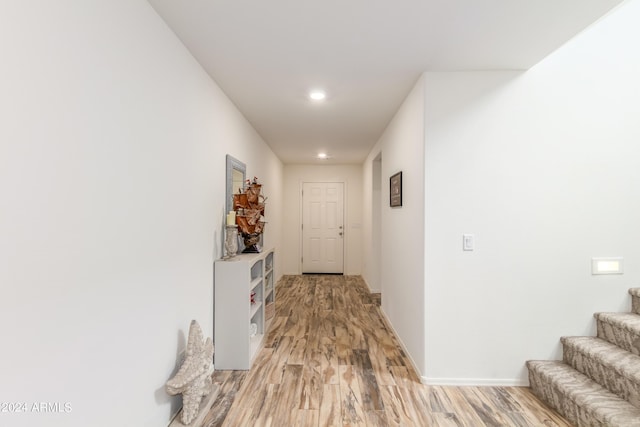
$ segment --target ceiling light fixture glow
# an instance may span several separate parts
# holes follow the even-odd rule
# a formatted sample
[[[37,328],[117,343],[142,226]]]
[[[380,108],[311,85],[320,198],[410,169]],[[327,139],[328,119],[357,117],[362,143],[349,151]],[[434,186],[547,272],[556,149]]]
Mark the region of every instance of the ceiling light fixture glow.
[[[325,153],[319,153],[317,156],[318,159],[325,160],[329,158],[329,156]]]
[[[326,98],[326,94],[324,91],[316,90],[315,90],[310,92],[309,97],[313,100],[318,100],[316,101],[323,100]]]

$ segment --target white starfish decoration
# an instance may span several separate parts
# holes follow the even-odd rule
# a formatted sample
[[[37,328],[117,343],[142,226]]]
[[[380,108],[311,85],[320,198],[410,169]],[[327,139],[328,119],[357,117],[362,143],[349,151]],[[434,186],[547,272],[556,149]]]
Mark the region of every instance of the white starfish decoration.
[[[212,380],[211,380],[213,353],[214,353],[213,343],[209,337],[203,343],[203,334],[199,325],[195,319],[191,321],[185,359],[183,363],[175,376],[166,383],[166,391],[173,396],[182,392],[183,396],[182,423],[188,425],[197,416],[202,398],[210,393],[212,389]]]

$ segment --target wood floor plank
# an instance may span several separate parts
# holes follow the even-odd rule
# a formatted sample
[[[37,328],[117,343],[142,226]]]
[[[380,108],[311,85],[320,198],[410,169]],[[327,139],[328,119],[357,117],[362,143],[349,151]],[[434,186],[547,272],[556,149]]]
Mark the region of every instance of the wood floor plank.
[[[288,317],[284,316],[274,316],[268,331],[264,340],[264,347],[268,348],[272,348],[277,346],[279,342],[283,335],[281,330],[286,324]]]
[[[351,364],[352,350],[350,338],[347,328],[341,324],[336,324],[334,328],[336,339],[335,346],[338,359],[340,365],[347,365]]]
[[[342,425],[342,411],[340,391],[340,386],[337,384],[323,384],[323,392],[319,412],[319,420],[318,427],[332,427]]]
[[[301,301],[303,306],[307,309],[311,309],[314,307],[315,299],[315,293],[318,286],[317,282],[316,277],[311,276],[309,281],[307,282],[307,286],[304,288],[305,292],[303,292],[302,297],[299,301]]]
[[[315,359],[308,359],[303,366],[301,377],[298,384],[299,390],[298,394],[299,400],[298,409],[315,410],[319,409],[321,400],[322,400],[323,385],[321,369],[321,363]]]
[[[551,427],[572,427],[572,425],[565,419],[552,409],[546,406],[535,396],[530,388],[526,387],[513,387],[511,392],[514,397],[521,405],[526,412],[528,416],[536,421],[536,425]]]
[[[203,421],[203,427],[221,427],[227,415],[246,376],[246,371],[216,371],[213,376],[213,383],[220,387],[218,396],[214,402],[210,411]]]
[[[433,414],[435,425],[439,427],[471,427],[461,421],[455,413],[435,413]],[[478,424],[479,426],[482,424]]]
[[[397,386],[382,386],[380,389],[383,399],[385,407],[385,411],[389,425],[394,426],[409,426],[418,425],[417,422],[412,415],[411,411],[403,400],[402,396]]]
[[[490,403],[502,412],[522,412],[522,405],[516,400],[512,393],[513,388],[501,387],[486,387],[479,390],[492,402]]]
[[[430,426],[437,425],[433,416],[432,413],[427,410],[428,406],[428,402],[423,392],[424,388],[421,384],[412,382],[409,387],[397,387],[410,413],[417,423],[416,425],[425,426]]]
[[[413,423],[413,425],[432,425],[427,420],[427,413],[419,410],[414,404],[411,394],[411,390],[400,386],[394,387],[394,391],[399,395],[399,399],[402,403],[404,405],[404,409]]]
[[[365,411],[365,421],[367,426],[374,427],[388,427],[389,425],[386,414],[385,410],[380,410],[378,411]]]
[[[376,298],[371,296],[364,281],[358,276],[305,275],[301,276],[284,276],[276,285],[277,294],[274,317],[268,327],[263,345],[250,371],[216,371],[212,379],[220,388],[220,393],[206,417],[205,427],[299,427],[368,426],[437,427],[528,426],[571,427],[569,423],[554,411],[542,404],[527,387],[452,387],[423,385],[379,306]]]
[[[388,364],[388,360],[379,345],[370,345],[368,351],[370,359],[378,384],[379,385],[397,385],[391,368]]]
[[[266,387],[266,394],[263,400],[264,401],[264,405],[261,411],[259,411],[255,420],[255,425],[256,427],[260,426],[264,427],[275,426],[273,427],[280,425],[277,423],[274,424],[275,409],[277,406],[277,397],[280,385],[278,384],[268,384]]]
[[[478,388],[463,387],[458,390],[464,397],[463,400],[473,408],[475,413],[481,420],[483,424],[488,427],[496,427],[507,426],[508,422],[504,418],[502,414],[496,408],[491,406],[486,397]]]
[[[358,377],[362,398],[362,406],[365,411],[377,411],[384,410],[384,405],[376,378],[371,363],[368,352],[365,350],[354,349],[353,351],[354,355],[354,368]]]
[[[348,332],[350,339],[350,345],[352,349],[361,349],[365,350],[368,348],[368,344],[365,339],[365,335],[363,329],[363,327],[356,322],[350,322],[348,325]]]
[[[337,355],[335,351],[335,345],[326,345],[323,349],[308,348],[305,358],[306,363],[316,366],[320,374],[321,382],[323,384],[339,384],[339,379],[338,375],[339,367]]]
[[[299,337],[303,336],[307,337],[309,325],[305,320],[303,314],[300,310],[292,310],[284,327],[285,332],[284,335],[287,336]]]
[[[317,427],[319,422],[319,410],[300,409],[295,412],[295,423],[291,426],[302,427]]]
[[[316,288],[316,300],[315,302],[318,307],[323,310],[334,310],[333,297],[333,288],[330,284],[330,282],[326,282]]]
[[[281,336],[273,354],[273,358],[268,365],[265,375],[265,381],[270,384],[281,384],[284,371],[289,359],[289,357],[293,349],[293,337],[289,336]]]
[[[413,387],[416,382],[411,373],[409,372],[413,371],[405,366],[389,366],[389,370],[393,378],[395,385],[402,387],[409,388]]]
[[[366,422],[364,416],[364,411],[362,405],[362,397],[356,372],[354,367],[350,365],[342,365],[339,367],[340,377],[340,390],[342,414],[342,423],[346,426],[365,426]]]
[[[462,392],[468,388],[464,387],[443,387],[441,388],[448,397],[451,407],[451,413],[455,413],[457,418],[465,425],[476,425],[485,426],[484,422],[480,414],[476,413],[474,406],[467,400],[467,396]]]
[[[340,288],[334,288],[332,291],[334,309],[335,311],[344,312],[346,311],[347,306],[345,302],[345,296],[342,289]]]
[[[429,411],[436,413],[446,413],[451,412],[450,405],[448,401],[448,396],[438,387],[430,387],[425,391],[428,397],[429,405]]]
[[[293,345],[290,353],[288,357],[288,364],[293,364],[302,365],[305,361],[305,357],[307,346],[307,339],[306,335],[301,337],[293,337]]]
[[[273,354],[273,349],[263,348],[258,354],[254,364],[254,368],[248,372],[238,393],[244,396],[243,399],[236,401],[229,412],[228,419],[234,421],[230,424],[225,421],[222,425],[254,425],[257,417],[264,406],[264,402],[267,392],[265,385],[262,380],[268,368],[267,361],[271,359]],[[256,392],[247,394],[247,390],[256,390]]]
[[[323,328],[325,323],[323,314],[324,310],[313,310],[313,312],[308,320],[308,331],[307,348],[319,348],[321,344],[323,336],[326,336],[328,331]]]
[[[299,390],[298,386],[302,373],[303,365],[292,365],[290,364],[285,367],[282,384],[279,386],[277,394],[275,398],[274,419],[283,425],[293,425],[292,415],[299,405],[296,394]]]
[[[376,345],[380,346],[383,353],[387,359],[387,364],[390,366],[407,366],[406,358],[397,341],[391,334],[389,329],[380,329],[375,332],[375,339]],[[371,346],[371,339],[369,343]]]

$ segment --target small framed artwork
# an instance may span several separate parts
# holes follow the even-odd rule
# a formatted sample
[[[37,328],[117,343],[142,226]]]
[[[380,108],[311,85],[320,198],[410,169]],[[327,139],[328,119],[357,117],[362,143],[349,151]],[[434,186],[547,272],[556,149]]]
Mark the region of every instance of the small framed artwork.
[[[398,172],[390,177],[390,207],[402,207],[402,172]]]

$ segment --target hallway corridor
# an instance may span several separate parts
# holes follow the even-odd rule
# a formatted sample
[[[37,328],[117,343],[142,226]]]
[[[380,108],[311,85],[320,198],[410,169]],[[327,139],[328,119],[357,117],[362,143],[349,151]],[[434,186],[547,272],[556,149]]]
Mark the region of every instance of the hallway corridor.
[[[258,354],[251,371],[215,371],[214,380],[220,387],[220,393],[204,424],[208,427],[242,427],[265,426],[283,427],[328,426],[571,426],[564,419],[538,401],[527,387],[456,387],[424,386],[420,381],[390,328],[384,320],[376,302],[359,276],[306,275],[282,277],[277,286],[276,311],[266,337],[264,347]]]

